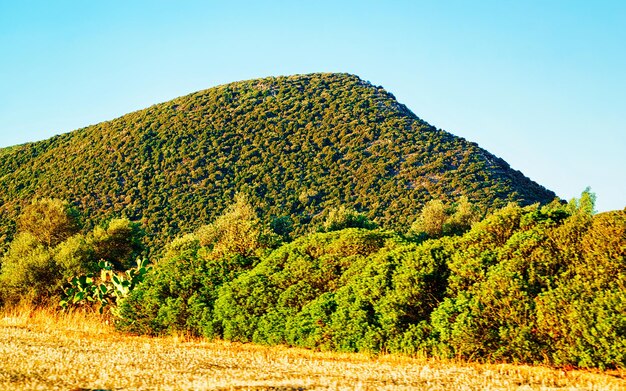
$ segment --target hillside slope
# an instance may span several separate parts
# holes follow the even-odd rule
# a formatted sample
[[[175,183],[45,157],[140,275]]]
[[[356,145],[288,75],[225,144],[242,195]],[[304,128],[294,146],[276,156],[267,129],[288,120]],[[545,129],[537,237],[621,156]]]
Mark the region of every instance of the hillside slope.
[[[20,207],[34,197],[57,197],[73,202],[83,213],[88,227],[104,219],[119,215],[143,222],[149,235],[149,244],[158,245],[180,232],[188,231],[208,222],[219,213],[238,191],[247,193],[262,217],[289,215],[300,228],[326,208],[345,204],[365,212],[379,224],[392,228],[406,227],[413,221],[423,203],[434,197],[452,201],[463,195],[489,209],[501,206],[510,200],[525,204],[551,201],[555,194],[532,181],[500,159],[472,143],[430,125],[420,119],[385,90],[349,74],[311,74],[236,82],[201,91],[43,141],[0,150],[0,191],[2,236],[11,236]]]

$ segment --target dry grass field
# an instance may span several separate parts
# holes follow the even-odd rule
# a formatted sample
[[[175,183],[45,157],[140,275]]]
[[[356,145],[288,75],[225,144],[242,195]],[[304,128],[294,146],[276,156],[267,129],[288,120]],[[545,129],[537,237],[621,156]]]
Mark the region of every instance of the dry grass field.
[[[542,367],[507,365],[488,365],[415,359],[393,356],[370,357],[358,354],[322,353],[283,347],[268,347],[176,337],[156,338],[120,334],[97,318],[78,313],[64,314],[43,310],[21,309],[0,313],[0,390],[7,390],[261,390],[484,390],[626,390],[626,372],[565,371]]]

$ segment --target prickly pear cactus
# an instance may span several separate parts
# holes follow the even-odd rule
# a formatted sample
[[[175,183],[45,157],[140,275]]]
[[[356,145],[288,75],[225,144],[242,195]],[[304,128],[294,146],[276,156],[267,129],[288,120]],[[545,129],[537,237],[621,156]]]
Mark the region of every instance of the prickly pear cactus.
[[[136,286],[142,282],[150,268],[147,260],[137,259],[137,266],[122,273],[118,273],[113,270],[112,264],[106,261],[101,261],[97,264],[100,269],[100,273],[98,277],[92,274],[75,277],[68,281],[68,285],[64,290],[64,294],[59,304],[64,309],[81,306],[92,308],[97,308],[98,312],[103,314],[107,308],[115,315],[116,311],[117,303],[128,295]]]

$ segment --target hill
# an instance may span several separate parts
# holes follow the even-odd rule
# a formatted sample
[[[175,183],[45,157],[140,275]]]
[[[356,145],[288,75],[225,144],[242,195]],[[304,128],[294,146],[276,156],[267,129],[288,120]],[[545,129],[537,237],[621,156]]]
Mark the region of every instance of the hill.
[[[419,118],[382,88],[348,74],[309,74],[237,82],[194,93],[104,122],[45,140],[0,150],[0,238],[9,239],[15,231],[15,219],[23,205],[37,197],[53,197],[69,200],[83,213],[87,228],[114,216],[124,216],[143,223],[148,234],[148,245],[161,245],[179,233],[194,229],[220,214],[236,192],[246,192],[262,218],[268,220],[273,216],[290,216],[299,232],[326,208],[344,205],[357,209],[382,226],[395,229],[409,226],[425,202],[433,198],[452,202],[462,195],[490,211],[511,201],[527,204],[552,201],[555,194],[532,181],[500,159],[473,143],[432,126]]]

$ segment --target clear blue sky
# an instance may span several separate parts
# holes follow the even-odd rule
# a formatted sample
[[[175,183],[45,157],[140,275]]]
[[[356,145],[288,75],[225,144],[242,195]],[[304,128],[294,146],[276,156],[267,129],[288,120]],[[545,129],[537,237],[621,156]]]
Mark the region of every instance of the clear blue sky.
[[[597,210],[623,209],[626,205],[626,1],[392,1],[58,1],[0,1],[0,147],[42,139],[116,117],[185,94],[232,81],[268,76],[316,72],[350,72],[387,89],[419,116],[435,126],[475,142],[509,162],[516,169],[567,199],[578,195],[588,185],[598,195]]]

